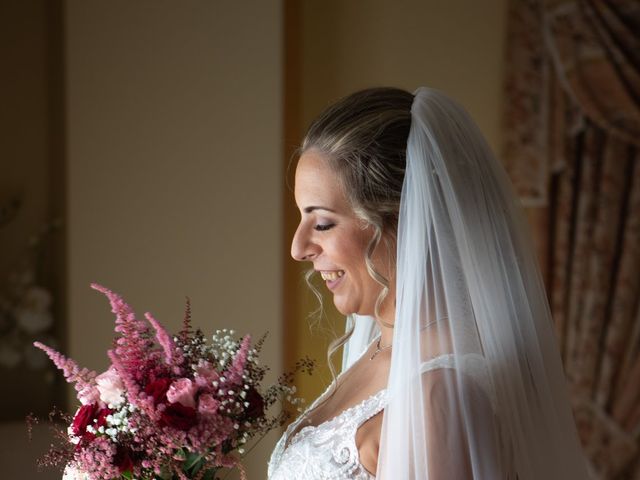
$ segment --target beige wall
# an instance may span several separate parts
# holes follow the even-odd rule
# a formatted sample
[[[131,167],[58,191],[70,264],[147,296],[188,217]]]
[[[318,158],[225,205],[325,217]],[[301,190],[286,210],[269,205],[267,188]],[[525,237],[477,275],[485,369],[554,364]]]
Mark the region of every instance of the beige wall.
[[[141,316],[147,310],[172,329],[181,323],[185,294],[191,297],[195,324],[210,332],[215,328],[229,327],[258,336],[268,330],[270,334],[262,359],[278,373],[281,365],[281,254],[281,11],[280,0],[242,2],[196,1],[106,1],[68,0],[66,9],[67,115],[69,250],[69,353],[87,367],[102,369],[108,364],[105,353],[112,339],[113,318],[105,298],[89,288],[89,282],[99,282],[123,294]],[[273,434],[250,456],[249,478],[265,477],[267,456],[276,440]]]
[[[276,373],[281,367],[282,264],[293,260],[282,257],[283,245],[291,240],[281,236],[282,130],[282,0],[236,2],[147,0],[67,0],[63,3],[65,19],[66,131],[67,167],[67,251],[68,353],[89,368],[104,369],[114,321],[106,300],[88,287],[94,280],[124,294],[139,314],[149,310],[171,328],[178,328],[185,294],[191,296],[195,323],[207,330],[232,325],[240,332],[271,332],[263,357]],[[299,64],[301,129],[330,102],[357,89],[377,85],[394,85],[412,90],[421,84],[440,88],[465,104],[495,148],[500,142],[500,100],[506,0],[403,0],[307,0],[299,2],[300,58]],[[323,361],[326,346],[320,330],[310,336],[305,315],[315,307],[302,282],[297,282],[288,295],[302,297],[292,358],[309,354]],[[9,133],[3,154],[29,153],[38,163],[45,149],[42,124],[33,124],[25,137]],[[264,478],[266,459],[277,438],[273,433],[252,456],[248,478]],[[328,379],[326,371],[301,382],[303,395],[312,400]],[[41,116],[45,100],[33,94],[12,107],[18,120],[28,107]],[[12,189],[26,174],[13,171],[0,179]],[[34,35],[42,34],[37,16],[28,17],[29,25]],[[37,38],[31,56],[37,59],[43,44]],[[45,196],[29,194],[40,207]],[[27,85],[23,86],[37,92],[42,83]],[[41,3],[24,2],[24,11]],[[46,180],[36,176],[32,189]],[[43,68],[41,58],[33,68]]]
[[[412,91],[423,85],[442,90],[463,104],[475,119],[495,150],[500,144],[501,93],[506,7],[506,0],[400,0],[391,2],[387,0],[326,0],[322,2],[305,0],[301,9],[301,113],[305,127],[329,103],[358,89],[383,85],[400,87]],[[298,320],[306,326],[298,329],[297,357],[306,353],[324,360],[328,335],[320,330],[310,335],[305,316],[317,306],[315,299],[306,292],[306,286],[301,283],[299,295],[307,300],[302,302]],[[298,381],[303,395],[313,398],[324,388],[315,379],[301,376]],[[344,329],[334,309],[328,308],[330,319],[323,324],[335,324],[337,329]],[[325,304],[332,307],[331,298],[327,295]],[[319,375],[326,380],[329,376],[326,370]]]
[[[385,85],[401,87],[412,91],[419,86],[428,86],[442,90],[462,103],[476,120],[494,148],[500,141],[503,55],[506,14],[506,0],[399,0],[392,2],[385,0],[326,0],[322,2],[307,0],[302,3],[303,61],[302,65],[303,119],[306,125],[328,102],[361,88]]]

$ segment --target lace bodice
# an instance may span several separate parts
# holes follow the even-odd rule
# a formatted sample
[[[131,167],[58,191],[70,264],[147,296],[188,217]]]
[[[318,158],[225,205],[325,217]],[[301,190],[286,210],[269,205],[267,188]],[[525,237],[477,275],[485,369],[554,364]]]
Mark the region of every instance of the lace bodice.
[[[382,410],[386,404],[386,390],[382,390],[358,404],[345,410],[335,417],[316,426],[306,426],[299,430],[291,439],[285,450],[285,445],[291,433],[295,431],[305,416],[301,416],[289,426],[277,444],[270,460],[268,470],[268,479],[273,480],[288,480],[294,478],[302,480],[339,479],[371,480],[375,478],[360,464],[358,451],[355,441],[356,432],[361,425]],[[328,388],[308,409],[313,409],[320,399],[326,395]]]
[[[387,403],[387,390],[382,390],[358,404],[345,410],[335,417],[316,426],[307,426],[300,429],[286,445],[291,433],[295,432],[305,415],[301,416],[289,426],[275,447],[268,466],[268,480],[288,480],[293,478],[301,480],[375,480],[375,476],[366,470],[359,461],[359,454],[355,441],[356,432],[363,423],[384,409]],[[480,356],[472,355],[464,357],[458,365],[483,385],[484,372]],[[438,368],[452,368],[454,363],[453,355],[447,354],[431,359],[422,366],[422,372]],[[312,410],[328,392],[330,386],[306,411]]]

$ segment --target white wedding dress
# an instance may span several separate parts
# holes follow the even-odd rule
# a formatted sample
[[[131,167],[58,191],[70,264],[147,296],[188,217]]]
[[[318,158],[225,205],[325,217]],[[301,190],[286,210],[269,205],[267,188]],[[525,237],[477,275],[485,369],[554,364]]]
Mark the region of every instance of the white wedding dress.
[[[366,421],[384,409],[387,403],[387,390],[383,389],[360,403],[343,411],[335,417],[316,426],[311,425],[302,428],[289,440],[291,433],[295,431],[305,417],[307,412],[313,409],[329,392],[331,386],[297,419],[291,423],[276,445],[268,465],[268,480],[275,480],[375,480],[375,474],[367,471],[359,461],[359,454],[355,440],[357,430]],[[486,373],[482,355],[464,355],[463,361],[457,364],[486,390]],[[453,368],[453,354],[444,354],[423,363],[422,372],[442,368]]]

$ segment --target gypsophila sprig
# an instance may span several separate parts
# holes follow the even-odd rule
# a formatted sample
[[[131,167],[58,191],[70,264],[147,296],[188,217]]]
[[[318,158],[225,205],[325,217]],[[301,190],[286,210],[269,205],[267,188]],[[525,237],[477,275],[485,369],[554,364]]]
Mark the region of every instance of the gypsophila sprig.
[[[263,438],[266,433],[286,422],[290,407],[300,409],[303,401],[295,396],[291,373],[282,375],[274,385],[263,386],[268,367],[259,364],[258,356],[265,340],[265,334],[252,346],[251,336],[237,337],[235,330],[219,329],[208,339],[200,330],[191,328],[191,307],[188,297],[182,330],[173,336],[148,312],[141,321],[120,296],[100,285],[92,284],[92,288],[106,294],[116,318],[116,336],[112,349],[107,352],[112,365],[101,374],[82,368],[53,349],[36,342],[35,346],[43,350],[76,388],[81,405],[73,416],[67,419],[68,429],[58,432],[59,441],[42,461],[42,465],[66,465],[64,479],[69,480],[188,480],[215,480],[222,470],[239,469],[241,478],[246,478],[241,461],[249,443]],[[296,365],[296,370],[312,372],[313,362],[306,359]],[[272,409],[278,403],[282,408]]]

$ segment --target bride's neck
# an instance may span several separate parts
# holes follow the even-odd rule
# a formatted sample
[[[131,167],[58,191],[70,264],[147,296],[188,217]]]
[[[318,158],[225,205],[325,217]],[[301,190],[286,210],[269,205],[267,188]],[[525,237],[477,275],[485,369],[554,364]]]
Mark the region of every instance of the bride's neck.
[[[388,315],[375,318],[381,332],[380,345],[385,347],[391,345],[393,341],[393,327],[395,320],[393,315]]]

